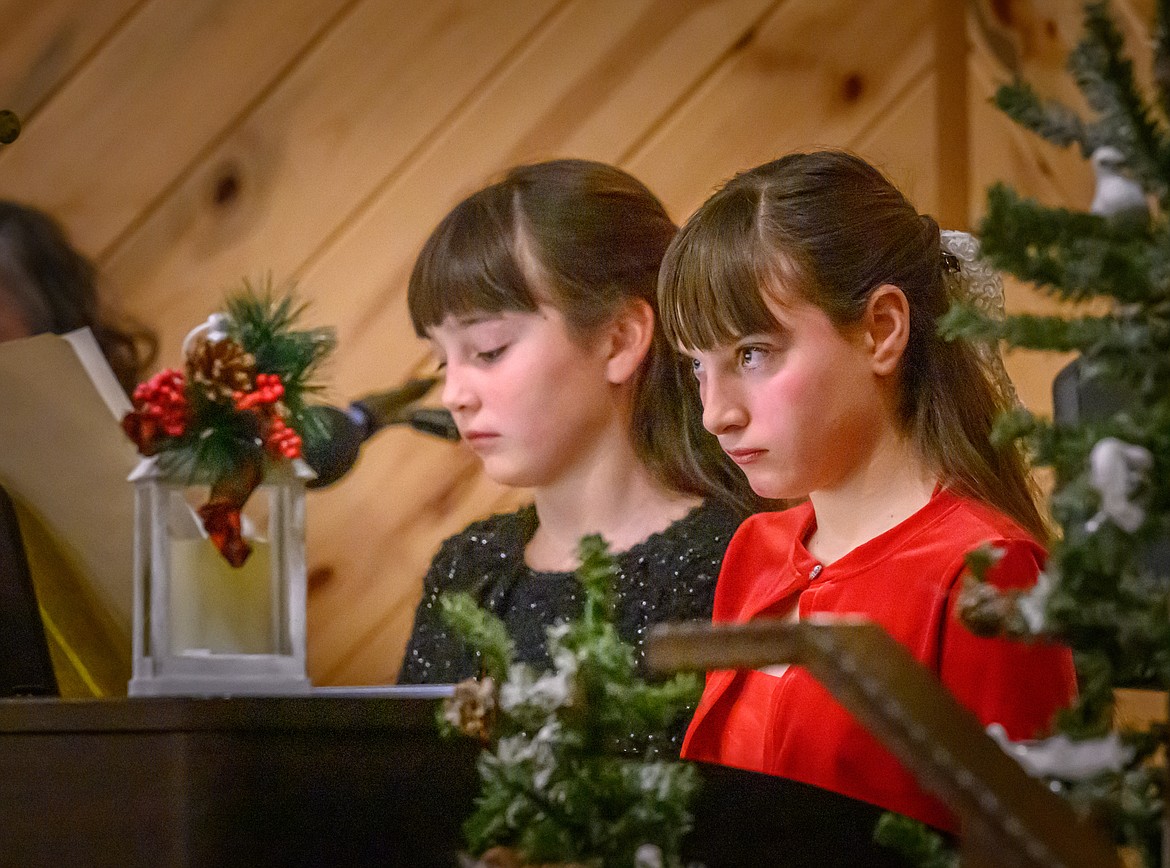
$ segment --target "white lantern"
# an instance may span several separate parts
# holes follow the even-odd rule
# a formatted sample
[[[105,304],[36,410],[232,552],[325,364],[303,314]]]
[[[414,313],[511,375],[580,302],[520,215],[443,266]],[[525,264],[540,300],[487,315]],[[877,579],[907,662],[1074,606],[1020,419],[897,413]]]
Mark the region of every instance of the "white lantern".
[[[243,534],[253,551],[241,567],[231,567],[204,532],[194,507],[207,500],[208,487],[166,477],[155,458],[144,459],[128,479],[136,485],[133,635],[133,670],[128,692],[132,696],[182,695],[203,696],[305,694],[311,689],[305,666],[306,632],[306,576],[304,526],[305,482],[313,478],[313,471],[301,460],[269,462],[262,482],[250,496],[242,511]]]

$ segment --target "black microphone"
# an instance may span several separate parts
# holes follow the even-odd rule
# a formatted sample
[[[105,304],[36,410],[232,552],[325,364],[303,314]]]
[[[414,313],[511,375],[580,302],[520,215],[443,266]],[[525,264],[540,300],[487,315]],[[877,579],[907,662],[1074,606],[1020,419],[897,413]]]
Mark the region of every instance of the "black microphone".
[[[411,380],[399,388],[367,396],[351,403],[346,410],[330,406],[316,407],[313,412],[326,429],[326,435],[306,443],[303,458],[316,473],[316,478],[306,485],[310,488],[321,488],[336,482],[355,465],[362,444],[376,432],[387,426],[405,424],[418,431],[450,441],[458,441],[460,436],[451,414],[443,408],[412,406],[430,391],[437,381],[434,377]]]
[[[20,121],[15,113],[9,110],[0,110],[0,144],[9,144],[15,141],[19,134],[21,129]]]

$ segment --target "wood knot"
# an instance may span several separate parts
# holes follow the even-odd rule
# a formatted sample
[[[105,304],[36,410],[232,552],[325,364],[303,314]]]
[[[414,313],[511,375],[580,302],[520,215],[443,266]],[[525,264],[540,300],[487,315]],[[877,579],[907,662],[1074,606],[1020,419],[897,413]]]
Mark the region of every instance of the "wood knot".
[[[743,51],[755,41],[757,34],[757,27],[753,26],[747,29],[736,41],[731,48],[731,53],[737,53]]]
[[[845,101],[849,103],[856,102],[862,95],[865,85],[864,78],[858,73],[854,72],[846,76],[842,83],[842,95]]]
[[[218,207],[225,208],[230,206],[238,200],[242,187],[242,183],[238,169],[230,165],[219,172],[212,185],[212,201]]]
[[[326,565],[318,565],[309,570],[306,577],[306,581],[307,591],[310,593],[332,581],[335,575],[335,571],[333,567]]]

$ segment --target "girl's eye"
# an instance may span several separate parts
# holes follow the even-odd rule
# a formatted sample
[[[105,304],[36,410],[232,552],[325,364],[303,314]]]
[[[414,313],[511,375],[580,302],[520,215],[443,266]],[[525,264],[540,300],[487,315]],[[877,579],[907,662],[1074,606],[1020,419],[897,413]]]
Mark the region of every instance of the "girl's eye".
[[[498,359],[504,353],[509,345],[505,344],[495,348],[488,350],[478,352],[474,355],[478,361],[485,363],[490,363]]]
[[[692,371],[696,376],[700,374],[703,370],[703,368],[701,360],[697,358],[691,358],[690,363]]]
[[[746,369],[753,369],[757,368],[762,364],[766,351],[762,348],[754,346],[747,346],[739,349],[739,362],[741,366]]]

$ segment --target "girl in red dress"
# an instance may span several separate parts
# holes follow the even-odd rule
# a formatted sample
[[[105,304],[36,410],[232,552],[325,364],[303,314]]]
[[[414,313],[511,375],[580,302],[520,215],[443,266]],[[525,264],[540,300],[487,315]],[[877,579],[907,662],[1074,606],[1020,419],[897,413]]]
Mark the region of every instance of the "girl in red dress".
[[[988,579],[1004,588],[1034,584],[1044,557],[1045,521],[1038,509],[1023,456],[1015,445],[992,445],[992,419],[1013,400],[1001,367],[975,345],[940,338],[936,321],[969,286],[978,264],[926,215],[920,215],[879,171],[850,153],[822,151],[789,155],[735,177],[698,210],[670,246],[660,277],[660,305],[667,333],[692,358],[704,406],[704,423],[764,498],[806,498],[794,509],[750,517],[731,540],[718,581],[713,618],[717,622],[745,622],[759,617],[803,619],[824,614],[861,615],[882,625],[984,722],[1000,722],[1016,740],[1040,735],[1076,692],[1071,655],[1064,647],[975,637],[956,617],[955,605],[968,551],[989,542],[1003,553]],[[799,666],[763,671],[713,671],[684,743],[683,756],[783,776],[901,812],[943,829],[955,829],[955,818]]]

